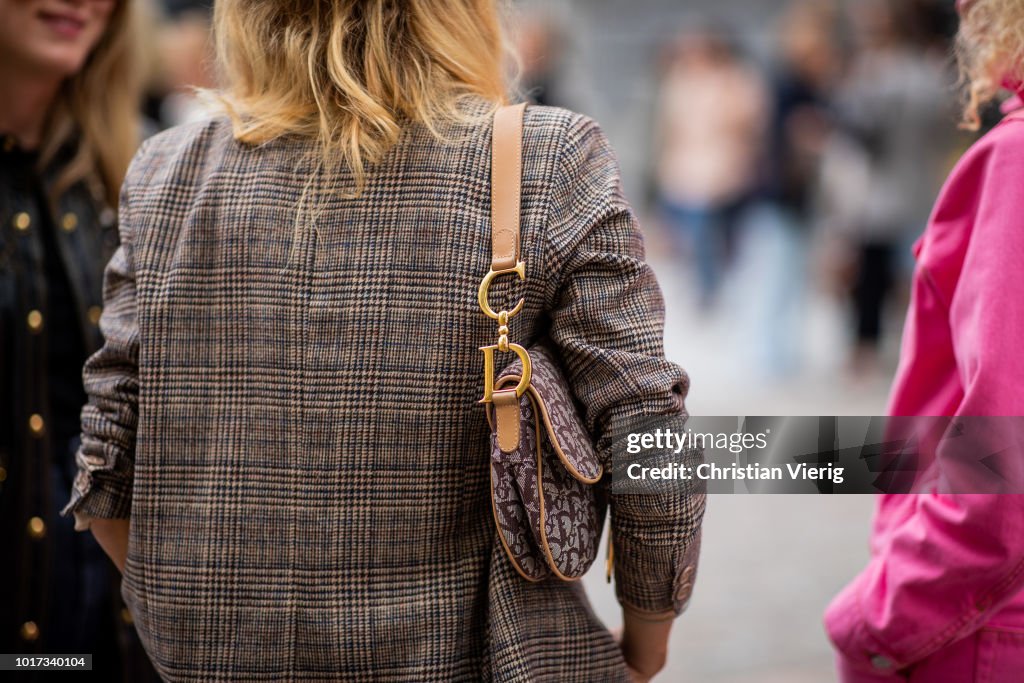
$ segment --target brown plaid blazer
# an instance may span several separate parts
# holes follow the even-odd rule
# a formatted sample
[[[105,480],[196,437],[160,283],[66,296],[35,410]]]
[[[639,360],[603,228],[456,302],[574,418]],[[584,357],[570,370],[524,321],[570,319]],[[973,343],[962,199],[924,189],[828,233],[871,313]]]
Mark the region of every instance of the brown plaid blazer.
[[[479,398],[483,391],[481,346],[493,342],[494,326],[476,307],[476,289],[490,262],[490,123],[485,122],[451,129],[443,142],[418,125],[408,125],[399,144],[373,169],[359,198],[318,191],[306,141],[285,137],[257,147],[237,143],[224,119],[176,128],[150,139],[135,158],[122,192],[121,247],[106,270],[103,348],[87,362],[80,471],[68,510],[79,517],[132,518],[123,592],[156,668],[169,681],[624,681],[622,656],[576,583],[522,581],[497,545],[488,497],[488,428]],[[682,412],[687,377],[662,355],[663,301],[646,262],[637,221],[622,195],[616,161],[599,126],[582,116],[554,108],[530,107],[525,119],[522,246],[529,281],[498,284],[491,297],[526,298],[526,310],[512,322],[512,338],[527,346],[546,332],[554,339],[589,428],[604,443],[615,424],[639,416]],[[612,496],[618,595],[628,609],[675,615],[685,606],[695,563],[704,498]],[[342,169],[332,179],[347,188],[352,178]]]

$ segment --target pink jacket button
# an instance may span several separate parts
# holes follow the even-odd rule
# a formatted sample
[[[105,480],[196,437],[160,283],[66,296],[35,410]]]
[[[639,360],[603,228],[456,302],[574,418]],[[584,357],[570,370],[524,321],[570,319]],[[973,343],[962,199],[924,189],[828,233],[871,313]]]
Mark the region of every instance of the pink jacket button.
[[[871,658],[871,664],[877,669],[884,670],[888,670],[892,668],[893,662],[885,656],[880,655],[876,655]]]

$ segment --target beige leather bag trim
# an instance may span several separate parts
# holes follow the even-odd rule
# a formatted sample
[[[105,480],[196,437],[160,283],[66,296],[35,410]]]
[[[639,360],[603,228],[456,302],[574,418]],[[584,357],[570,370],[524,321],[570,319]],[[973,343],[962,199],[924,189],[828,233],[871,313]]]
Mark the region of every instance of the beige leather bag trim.
[[[520,441],[520,425],[521,421],[520,400],[514,388],[508,390],[494,391],[492,399],[497,425],[497,431],[498,444],[502,451],[506,453],[512,452],[518,448]]]

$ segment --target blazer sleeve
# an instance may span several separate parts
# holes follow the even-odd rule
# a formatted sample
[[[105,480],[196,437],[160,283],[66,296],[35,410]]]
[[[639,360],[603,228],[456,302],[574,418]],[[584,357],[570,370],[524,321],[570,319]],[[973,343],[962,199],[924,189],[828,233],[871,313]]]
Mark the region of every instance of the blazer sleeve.
[[[623,196],[617,162],[604,134],[594,122],[579,115],[569,123],[554,175],[547,230],[546,263],[549,275],[547,296],[551,320],[551,338],[559,350],[573,392],[584,408],[584,422],[597,440],[599,454],[608,471],[612,436],[644,418],[684,415],[688,378],[682,369],[664,358],[664,302],[653,272],[644,259],[644,247],[637,219]],[[624,608],[657,619],[676,617],[686,607],[695,574],[705,501],[703,495],[667,491],[642,495],[611,495],[611,522],[617,598]]]
[[[81,415],[81,445],[76,455],[78,470],[73,486],[71,498],[62,515],[74,514],[77,530],[88,529],[92,518],[124,519],[130,517],[138,408],[139,382],[138,374],[139,336],[136,296],[136,282],[130,240],[132,221],[126,184],[120,199],[120,222],[121,244],[104,271],[104,304],[99,326],[104,338],[104,345],[86,361],[83,372],[84,387],[89,400]]]
[[[935,493],[918,495],[913,517],[900,526],[885,547],[851,585],[838,596],[826,613],[826,625],[844,660],[845,681],[875,680],[881,667],[893,674],[980,628],[1024,587],[1024,497],[1017,495]],[[1024,167],[1014,149],[996,149],[984,160],[984,181],[978,184],[972,224],[963,226],[969,237],[951,261],[962,262],[955,278],[932,274],[933,288],[948,305],[954,351],[964,395],[956,416],[1024,416],[1024,359],[1019,350],[1024,334],[1024,236],[1018,219],[1024,206]],[[977,458],[1008,448],[1014,459],[1020,459],[1020,436],[1013,433],[1017,420],[985,420],[980,444],[973,439]],[[936,449],[939,460],[957,444],[957,439],[947,439]],[[940,218],[958,208],[939,205],[936,214]],[[1020,488],[1020,465],[1018,461],[1014,484]],[[954,462],[965,453],[951,453]]]

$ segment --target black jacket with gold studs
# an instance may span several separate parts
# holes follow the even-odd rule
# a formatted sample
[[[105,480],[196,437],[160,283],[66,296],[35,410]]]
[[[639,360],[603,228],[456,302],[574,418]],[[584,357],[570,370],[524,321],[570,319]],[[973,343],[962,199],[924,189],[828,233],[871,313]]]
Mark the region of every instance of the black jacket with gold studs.
[[[41,169],[37,154],[21,149],[12,137],[0,136],[0,552],[6,559],[0,563],[0,582],[7,597],[0,602],[0,651],[27,654],[94,654],[94,671],[106,672],[105,680],[142,679],[131,672],[145,669],[146,662],[136,662],[127,610],[122,620],[114,570],[89,534],[74,534],[72,521],[58,517],[75,473],[74,453],[78,442],[80,409],[85,401],[81,372],[84,361],[102,342],[98,326],[101,310],[103,269],[119,243],[114,211],[101,200],[102,194],[84,181],[55,197],[50,193],[65,154]]]

